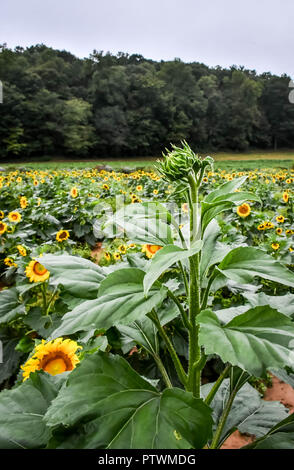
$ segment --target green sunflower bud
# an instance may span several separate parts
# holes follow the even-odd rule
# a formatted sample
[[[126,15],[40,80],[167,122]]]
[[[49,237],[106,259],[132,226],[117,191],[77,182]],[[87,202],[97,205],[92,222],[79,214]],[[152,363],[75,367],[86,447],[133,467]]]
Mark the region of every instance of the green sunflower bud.
[[[164,160],[158,160],[156,167],[160,174],[167,179],[171,181],[188,181],[188,176],[192,171],[197,175],[200,170],[206,166],[212,164],[213,160],[211,157],[207,157],[203,160],[196,154],[195,154],[187,143],[188,142],[182,141],[182,148],[176,146],[172,144],[172,151],[168,151],[166,148],[167,153],[165,154],[163,153]]]

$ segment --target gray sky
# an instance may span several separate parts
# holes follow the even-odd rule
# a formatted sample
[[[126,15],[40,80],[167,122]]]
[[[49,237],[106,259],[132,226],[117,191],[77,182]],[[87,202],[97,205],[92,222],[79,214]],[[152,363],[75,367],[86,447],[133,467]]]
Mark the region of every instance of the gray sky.
[[[258,72],[268,71],[278,74],[286,73],[294,77],[293,45],[294,33],[293,21],[294,17],[294,0],[101,0],[6,0],[0,7],[0,43],[6,42],[13,49],[17,44],[25,47],[39,43],[43,43],[54,48],[65,49],[80,57],[87,57],[94,49],[115,52],[141,53],[144,57],[156,60],[168,60],[178,57],[186,62],[197,61],[213,66],[243,65]]]

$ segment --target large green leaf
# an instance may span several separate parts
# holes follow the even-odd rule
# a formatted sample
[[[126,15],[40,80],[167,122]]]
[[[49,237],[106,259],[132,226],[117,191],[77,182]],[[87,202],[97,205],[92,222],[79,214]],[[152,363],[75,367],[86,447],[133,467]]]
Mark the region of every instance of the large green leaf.
[[[72,426],[81,421],[85,424],[79,426],[79,434],[62,442],[59,447],[91,448],[150,449],[180,448],[192,446],[196,448],[202,448],[211,434],[212,420],[210,416],[211,411],[202,400],[193,398],[192,394],[176,388],[168,389],[160,393],[148,382],[138,375],[122,357],[98,353],[86,358],[75,371],[71,373],[67,385],[53,402],[46,415],[45,420],[49,426],[63,425]]]
[[[5,390],[0,393],[0,449],[35,448],[43,447],[46,445],[51,433],[43,420],[43,418],[51,402],[56,396],[64,379],[66,374],[62,374],[57,378],[43,372],[35,372],[22,385],[10,390]]]
[[[230,208],[234,204],[239,205],[247,201],[256,201],[261,203],[260,197],[253,193],[236,191],[243,183],[247,177],[245,176],[225,183],[215,190],[209,193],[204,199],[201,204],[202,232],[204,231],[211,220],[218,214]]]
[[[37,259],[37,260],[50,271],[50,284],[57,285],[61,284],[65,290],[75,297],[86,299],[92,299],[97,297],[98,289],[101,282],[106,276],[103,269],[90,261],[79,257],[67,255],[47,255]]]
[[[294,414],[292,414],[277,424],[264,436],[258,439],[251,444],[244,448],[263,449],[289,449],[293,450],[294,446]]]
[[[232,248],[228,245],[225,244],[218,241],[221,231],[220,227],[216,220],[212,220],[207,227],[204,233],[203,242],[203,247],[201,255],[200,274],[202,279],[206,275],[210,267],[211,266],[220,262],[221,262],[224,257]]]
[[[254,247],[240,247],[232,250],[226,255],[222,262],[218,265],[218,269],[221,274],[241,284],[245,284],[249,283],[257,276],[267,279],[289,286],[294,287],[294,274],[271,256],[259,249]]]
[[[173,221],[172,216],[162,204],[153,202],[145,203],[141,204],[137,203],[126,206],[116,212],[113,217],[109,219],[105,225],[105,231],[114,225],[119,226],[120,232],[125,230],[125,235],[130,239],[137,243],[158,245],[162,246],[173,242],[172,232],[170,225]]]
[[[199,340],[201,345],[203,345],[207,354],[218,354],[224,362],[229,362],[233,365],[236,365],[256,376],[260,377],[265,375],[267,369],[273,367],[294,366],[294,352],[289,349],[290,345],[294,338],[294,325],[288,317],[267,306],[262,306],[251,309],[244,313],[234,318],[226,325],[222,326],[217,316],[210,310],[202,311],[197,318],[200,325],[200,331]]]
[[[0,324],[8,322],[15,318],[17,316],[25,313],[25,306],[19,302],[19,297],[17,289],[14,287],[0,291]]]
[[[197,240],[189,250],[184,249],[179,247],[175,245],[168,245],[164,247],[155,254],[151,261],[144,279],[144,291],[146,295],[154,283],[168,268],[179,261],[182,261],[190,257],[199,252],[202,246],[202,240]]]
[[[247,178],[247,176],[241,176],[243,177],[232,179],[234,180],[230,181],[224,183],[214,190],[209,193],[204,199],[204,202],[210,203],[221,197],[234,192],[237,189],[244,183]]]
[[[98,329],[102,328],[107,329],[114,325],[123,324],[129,324],[141,318],[163,302],[167,295],[168,290],[160,284],[154,284],[147,297],[144,295],[143,286],[143,280],[146,273],[137,268],[123,268],[108,275],[106,279],[102,281],[99,290],[99,295],[97,299],[86,301],[76,307],[73,311],[66,314],[63,318],[60,327],[52,333],[53,338],[66,334],[70,334],[80,331],[87,331],[94,328]]]
[[[245,297],[247,302],[253,307],[263,305],[268,305],[273,308],[286,315],[293,317],[294,315],[294,294],[289,293],[284,295],[278,296],[274,296],[266,295],[263,291],[258,293],[246,293]]]
[[[271,428],[283,419],[287,417],[288,411],[283,405],[278,402],[270,402],[262,400],[259,393],[251,386],[246,382],[237,393],[230,412],[220,437],[220,446],[225,439],[234,429],[238,429],[240,432],[252,434],[258,437],[262,436],[268,432]],[[230,379],[225,379],[221,385],[210,405],[213,410],[214,427],[215,429],[220,419],[230,395]],[[201,387],[201,395],[205,398],[213,385],[212,382]]]
[[[2,328],[0,331],[0,385],[7,379],[17,372],[18,367],[19,367],[22,354],[18,351],[14,349],[16,346],[20,339],[11,337],[11,332],[7,329]]]

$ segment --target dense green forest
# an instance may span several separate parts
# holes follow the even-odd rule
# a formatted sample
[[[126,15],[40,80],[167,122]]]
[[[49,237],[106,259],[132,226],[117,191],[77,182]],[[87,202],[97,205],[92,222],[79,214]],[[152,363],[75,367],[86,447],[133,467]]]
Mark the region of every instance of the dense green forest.
[[[289,102],[289,75],[276,76],[269,73],[258,74],[254,71],[234,66],[229,69],[218,67],[213,68],[197,62],[185,63],[179,59],[158,62],[145,59],[142,55],[119,53],[115,55],[94,50],[89,58],[80,59],[66,51],[55,50],[41,44],[24,49],[20,47],[10,50],[5,44],[0,46],[0,79],[3,85],[3,102],[0,106],[0,155],[1,159],[46,156],[108,157],[159,155],[166,145],[186,139],[194,149],[201,151],[231,150],[236,151],[261,148],[265,149],[294,148],[294,105]]]

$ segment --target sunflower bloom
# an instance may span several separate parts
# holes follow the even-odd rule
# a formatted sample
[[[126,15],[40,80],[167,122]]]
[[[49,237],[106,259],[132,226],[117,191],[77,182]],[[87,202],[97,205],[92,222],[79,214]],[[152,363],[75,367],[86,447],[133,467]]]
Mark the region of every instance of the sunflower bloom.
[[[74,188],[71,188],[70,192],[70,196],[73,198],[76,198],[78,195],[78,189],[76,187],[72,187]]]
[[[25,209],[27,207],[28,203],[27,198],[24,196],[23,195],[20,199],[20,205],[22,209]]]
[[[284,216],[280,215],[276,217],[276,221],[279,223],[283,223],[285,219],[284,220]]]
[[[21,245],[17,245],[16,247],[18,250],[20,255],[24,257],[28,254],[27,253],[26,248]]]
[[[282,196],[284,202],[287,203],[289,199],[289,194],[285,191]]]
[[[6,232],[7,228],[7,224],[4,222],[0,222],[0,235],[1,235]]]
[[[56,239],[58,242],[62,242],[68,239],[69,237],[70,236],[68,231],[66,230],[60,230],[56,235]]]
[[[250,214],[251,210],[249,204],[245,203],[237,207],[237,213],[240,217],[244,218],[248,216]]]
[[[42,282],[48,279],[50,274],[50,273],[42,264],[35,260],[32,260],[28,265],[25,270],[26,276],[29,278],[30,282]]]
[[[272,249],[276,251],[277,250],[278,250],[280,246],[279,243],[272,243],[271,245]]]
[[[18,223],[21,219],[22,218],[20,213],[16,211],[15,211],[8,213],[8,218],[10,222],[13,222]]]
[[[44,339],[40,344],[36,346],[33,356],[21,367],[23,370],[23,382],[29,377],[30,373],[41,369],[52,375],[56,375],[64,372],[73,370],[79,362],[79,359],[75,352],[79,349],[83,349],[75,341],[68,339],[64,340],[63,337],[47,342]]]
[[[0,211],[0,219],[3,219],[4,217],[4,213],[1,209]]]
[[[142,246],[142,252],[144,252],[149,259],[153,257],[157,251],[161,249],[162,247],[162,246],[146,244]]]

